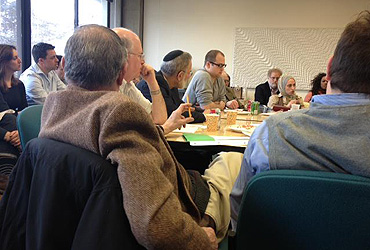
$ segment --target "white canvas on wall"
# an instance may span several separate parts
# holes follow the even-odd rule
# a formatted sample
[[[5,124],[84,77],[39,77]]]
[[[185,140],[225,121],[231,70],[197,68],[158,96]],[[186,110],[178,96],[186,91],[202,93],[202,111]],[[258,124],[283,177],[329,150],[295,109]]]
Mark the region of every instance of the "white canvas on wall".
[[[343,30],[342,28],[236,28],[235,33],[233,60],[232,86],[238,86],[246,88],[254,88],[259,84],[267,81],[267,72],[270,68],[277,67],[281,69],[284,75],[290,75],[295,78],[297,86],[297,90],[309,90],[311,80],[320,72],[326,72],[326,67],[329,59],[333,54],[339,38]]]

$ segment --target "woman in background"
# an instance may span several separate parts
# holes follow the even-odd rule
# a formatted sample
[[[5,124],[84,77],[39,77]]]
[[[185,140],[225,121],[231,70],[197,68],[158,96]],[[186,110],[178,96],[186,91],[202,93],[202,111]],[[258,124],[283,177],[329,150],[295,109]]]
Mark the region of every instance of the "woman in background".
[[[326,73],[319,73],[319,74],[315,76],[313,80],[311,81],[312,89],[309,91],[304,100],[306,102],[310,102],[312,98],[312,96],[317,95],[326,94],[326,90],[328,81],[327,81],[326,77]]]
[[[8,104],[9,108],[17,112],[22,110],[28,106],[26,98],[25,89],[24,84],[14,76],[14,72],[21,70],[21,60],[18,56],[17,50],[14,46],[10,45],[0,44],[0,89],[2,93],[4,100]]]
[[[274,105],[284,106],[290,108],[292,104],[299,104],[303,107],[303,100],[301,96],[296,95],[295,91],[296,87],[296,83],[295,79],[291,76],[281,76],[278,83],[278,88],[280,92],[280,94],[270,96],[269,101],[267,106],[272,109]]]

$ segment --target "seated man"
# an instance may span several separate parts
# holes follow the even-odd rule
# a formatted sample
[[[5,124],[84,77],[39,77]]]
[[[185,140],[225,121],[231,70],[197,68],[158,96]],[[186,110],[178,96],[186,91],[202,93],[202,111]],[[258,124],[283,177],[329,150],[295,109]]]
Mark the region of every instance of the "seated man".
[[[282,74],[281,70],[277,68],[272,68],[267,72],[268,79],[266,82],[258,85],[255,90],[255,99],[253,100],[260,102],[261,105],[267,105],[270,97],[272,95],[278,94],[280,93],[278,89],[278,81]]]
[[[244,105],[241,102],[236,96],[235,92],[234,91],[230,86],[230,76],[225,72],[227,71],[223,71],[222,76],[223,79],[225,84],[226,92],[225,96],[227,101],[233,101],[238,103],[239,108],[244,109]]]
[[[187,172],[176,160],[163,134],[194,119],[180,116],[191,104],[182,104],[162,126],[155,126],[147,112],[138,104],[118,92],[126,71],[127,53],[120,38],[110,29],[97,25],[86,25],[77,29],[67,42],[63,64],[68,85],[66,90],[50,94],[45,102],[42,115],[40,137],[48,138],[72,144],[100,155],[116,165],[123,196],[123,205],[133,233],[138,242],[148,249],[218,249],[214,230],[210,226],[216,229],[217,237],[222,238],[226,233],[230,219],[230,208],[229,197],[231,189],[240,169],[242,154],[236,153],[225,153],[216,158],[203,177],[197,172]]]
[[[221,76],[224,69],[226,67],[224,54],[218,50],[211,50],[206,54],[204,64],[204,68],[197,71],[193,77],[182,99],[185,103],[188,95],[190,103],[195,104],[195,105],[199,104],[201,109],[214,109],[218,108],[222,110],[226,107],[236,109],[234,108],[238,108],[238,104],[232,101],[226,102],[225,93],[226,95],[225,85]]]
[[[123,43],[127,48],[128,52],[128,63],[126,73],[123,81],[124,81],[120,88],[121,92],[129,97],[134,101],[140,104],[152,117],[154,124],[163,124],[167,118],[166,106],[158,84],[155,78],[155,71],[149,64],[145,64],[144,55],[140,39],[135,33],[130,30],[123,28],[115,28],[113,29],[121,39]],[[152,99],[152,103],[144,97],[136,87],[133,81],[139,78],[140,76],[149,83],[150,93]]]
[[[245,153],[241,170],[232,192],[231,197],[233,229],[235,228],[238,213],[244,188],[255,174],[265,171],[279,169],[289,169],[323,171],[345,173],[370,177],[370,158],[367,150],[370,146],[369,134],[370,110],[370,70],[369,66],[370,56],[370,11],[362,12],[357,20],[347,25],[339,40],[333,56],[330,60],[327,69],[327,95],[314,95],[309,109],[299,110],[292,112],[287,112],[271,117],[263,122],[254,132],[250,139]]]
[[[25,86],[28,105],[43,104],[46,98],[51,91],[65,90],[65,85],[59,78],[55,71],[58,67],[58,60],[54,49],[55,47],[49,44],[45,43],[39,43],[34,45],[32,49],[32,53],[35,63],[32,65],[21,74],[20,79],[24,84]]]
[[[166,104],[168,117],[172,112],[176,110],[183,101],[180,99],[179,95],[178,88],[182,88],[185,82],[189,79],[191,75],[192,63],[192,58],[190,54],[186,52],[179,50],[175,50],[168,53],[164,58],[161,66],[161,70],[156,73],[156,79],[159,85],[164,99]],[[137,87],[148,100],[152,101],[148,85],[145,80],[143,80],[137,84]],[[194,119],[193,123],[201,123],[205,121],[205,117],[200,110],[196,111],[196,110],[191,112]],[[187,111],[182,114],[184,117],[188,117],[189,113]]]

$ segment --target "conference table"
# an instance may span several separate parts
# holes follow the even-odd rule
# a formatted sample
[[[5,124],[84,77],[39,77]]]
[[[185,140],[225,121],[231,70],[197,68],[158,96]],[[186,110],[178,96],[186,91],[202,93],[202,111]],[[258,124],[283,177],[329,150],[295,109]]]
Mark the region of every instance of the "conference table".
[[[166,138],[174,153],[178,161],[187,169],[197,170],[202,173],[203,173],[213,159],[213,156],[220,152],[228,152],[232,151],[237,152],[244,153],[246,147],[248,143],[250,135],[252,134],[255,128],[272,114],[266,114],[252,115],[247,112],[241,112],[237,116],[236,125],[227,125],[227,113],[223,111],[220,117],[220,128],[214,132],[207,131],[206,123],[196,124],[188,124],[185,129],[177,130],[166,135]],[[215,141],[187,141],[184,136],[187,132],[191,134],[200,135],[205,135],[213,137]]]

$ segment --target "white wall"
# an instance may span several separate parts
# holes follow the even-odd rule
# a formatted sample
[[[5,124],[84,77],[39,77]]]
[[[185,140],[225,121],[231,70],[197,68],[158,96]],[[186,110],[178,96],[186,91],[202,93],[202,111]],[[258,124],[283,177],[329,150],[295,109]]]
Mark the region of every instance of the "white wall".
[[[324,28],[343,28],[348,22],[352,21],[361,10],[370,9],[370,0],[249,0],[145,0],[144,5],[144,32],[143,39],[146,61],[154,67],[158,69],[165,54],[174,49],[181,49],[193,55],[193,68],[198,69],[202,67],[205,54],[211,49],[219,49],[225,53],[228,73],[232,73],[233,43],[235,27],[301,27]],[[253,99],[253,90],[248,92],[248,97]]]

